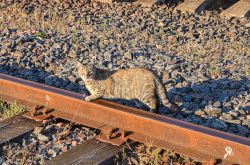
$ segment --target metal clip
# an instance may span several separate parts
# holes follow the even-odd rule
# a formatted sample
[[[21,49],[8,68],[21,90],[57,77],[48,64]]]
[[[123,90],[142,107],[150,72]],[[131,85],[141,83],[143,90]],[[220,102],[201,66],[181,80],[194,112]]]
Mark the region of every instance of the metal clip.
[[[107,126],[106,126],[102,128],[101,131],[100,136],[96,139],[99,139],[101,141],[112,144],[118,146],[122,145],[127,139],[128,132],[126,131],[121,130],[118,128],[114,128]]]
[[[36,121],[42,121],[50,117],[51,116],[50,113],[51,111],[52,113],[53,109],[49,109],[43,106],[36,105],[32,107],[31,110],[24,114],[23,116]]]

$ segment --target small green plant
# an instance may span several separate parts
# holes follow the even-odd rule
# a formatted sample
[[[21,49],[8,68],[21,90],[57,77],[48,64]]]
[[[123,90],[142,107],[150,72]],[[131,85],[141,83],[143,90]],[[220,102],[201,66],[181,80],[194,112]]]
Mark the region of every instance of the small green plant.
[[[160,160],[159,155],[159,154],[161,150],[160,148],[155,148],[157,149],[153,149],[152,153],[151,151],[151,156],[152,162],[154,165],[158,165],[159,163],[159,158]]]
[[[126,163],[127,158],[128,158],[125,147],[124,146],[121,150],[121,153],[120,154],[116,154],[114,158],[114,164],[118,165],[121,164],[119,163],[124,164],[125,161]]]
[[[36,34],[36,36],[42,38],[46,38],[47,37],[46,33],[40,30],[40,32],[39,30]]]
[[[123,147],[122,150],[122,158],[123,160],[126,159],[127,155],[126,154],[125,147]]]
[[[19,105],[16,102],[8,104],[2,101],[0,101],[0,118],[4,118],[3,119],[11,117],[21,113],[27,111],[26,108]]]
[[[118,165],[119,163],[119,155],[117,154],[115,154],[114,160],[114,164]]]
[[[213,77],[211,78],[215,78],[219,76],[217,75],[220,75],[221,71],[221,68],[220,67],[215,65],[216,66],[210,66],[207,71],[207,73],[211,76]]]

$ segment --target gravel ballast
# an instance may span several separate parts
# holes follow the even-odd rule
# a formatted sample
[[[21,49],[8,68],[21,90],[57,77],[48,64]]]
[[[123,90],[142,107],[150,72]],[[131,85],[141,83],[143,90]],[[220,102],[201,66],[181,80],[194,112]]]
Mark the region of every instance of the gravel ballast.
[[[160,107],[160,113],[167,116],[246,137],[250,137],[250,24],[249,18],[236,18],[226,19],[210,11],[205,11],[200,15],[174,11],[172,7],[164,5],[145,8],[128,3],[114,3],[109,5],[84,1],[76,1],[72,3],[51,1],[30,1],[11,1],[0,3],[0,73],[3,73],[75,92],[87,94],[83,81],[77,75],[73,61],[77,60],[87,63],[95,63],[99,68],[112,69],[130,68],[140,66],[154,70],[162,79],[168,92],[169,99],[179,105],[179,112],[173,112],[164,107]],[[133,102],[119,102],[128,105],[146,109]],[[46,140],[43,136],[39,138]]]

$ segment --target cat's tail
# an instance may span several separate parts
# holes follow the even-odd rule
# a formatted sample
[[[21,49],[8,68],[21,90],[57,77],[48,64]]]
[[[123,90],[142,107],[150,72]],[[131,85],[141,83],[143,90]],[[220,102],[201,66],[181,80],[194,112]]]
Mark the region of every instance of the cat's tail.
[[[178,106],[174,103],[172,103],[170,102],[168,97],[166,93],[166,90],[163,84],[160,80],[161,79],[157,79],[156,82],[156,90],[157,94],[161,101],[164,106],[172,110],[176,111],[178,108]]]

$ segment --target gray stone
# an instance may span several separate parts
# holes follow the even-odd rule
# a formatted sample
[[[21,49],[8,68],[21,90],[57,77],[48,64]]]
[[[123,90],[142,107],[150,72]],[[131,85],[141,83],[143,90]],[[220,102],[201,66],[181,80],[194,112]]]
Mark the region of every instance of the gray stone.
[[[250,119],[250,115],[246,115],[246,117],[249,121]]]
[[[132,55],[130,51],[124,53],[124,57],[131,60],[132,59]]]
[[[36,135],[37,135],[41,133],[43,129],[43,127],[35,127],[34,131],[32,132]]]
[[[159,113],[162,114],[169,114],[170,112],[171,111],[167,108],[162,106],[160,107],[159,108]]]
[[[68,54],[68,56],[72,58],[76,58],[77,57],[76,52],[71,49]]]
[[[19,51],[15,51],[12,55],[17,58],[21,58],[23,56],[22,52]]]
[[[180,120],[183,120],[184,118],[179,112],[175,117]]]
[[[234,111],[229,111],[229,115],[230,114],[235,117],[238,117],[239,116],[239,112],[237,111],[236,111],[232,110]]]
[[[227,120],[227,122],[234,124],[240,125],[242,123],[241,120]]]
[[[246,115],[246,111],[241,109],[239,109],[239,113],[242,115]]]
[[[196,110],[194,114],[200,116],[205,114],[205,112],[203,110],[199,109],[200,110]]]
[[[58,154],[58,152],[53,149],[49,149],[48,151],[49,155],[50,153],[52,157],[56,157]]]
[[[0,56],[2,56],[8,53],[8,49],[3,47],[1,47],[0,50]]]
[[[221,102],[219,101],[217,101],[213,103],[213,106],[219,108],[221,107]]]
[[[57,49],[61,49],[62,48],[62,44],[60,43],[54,43],[53,46],[53,48]]]
[[[194,115],[190,115],[191,118],[190,119],[188,122],[191,122],[195,124],[201,124],[202,123],[202,119]],[[185,120],[186,122],[187,120]],[[189,116],[188,117],[189,117]],[[186,119],[186,118],[185,118]]]
[[[240,105],[236,104],[234,104],[233,107],[235,111],[238,111],[240,107]]]
[[[231,82],[230,84],[230,88],[237,89],[241,87],[242,87],[243,83],[242,85],[242,82],[234,81],[236,82]]]
[[[224,124],[226,123],[218,119],[214,119],[213,121],[212,119],[211,127],[219,130],[227,130],[228,125],[226,124]]]
[[[37,137],[40,141],[45,141],[43,142],[49,141],[49,137],[46,136],[40,133],[39,133]]]
[[[213,105],[207,105],[205,108],[205,112],[209,115],[216,115],[221,114],[222,110],[221,108],[217,108],[212,106]]]
[[[230,96],[231,95],[225,94],[223,92],[223,95],[222,93],[218,99],[219,101],[223,102],[227,100]]]
[[[250,132],[249,129],[248,129],[243,126],[239,125],[235,126],[237,127],[237,129],[240,133],[241,134],[245,136]]]
[[[238,117],[237,118],[237,119],[242,120],[246,119],[245,118],[245,116],[240,116]]]
[[[233,118],[234,117],[230,114],[226,113],[222,113],[222,116],[227,120],[232,120]]]
[[[242,121],[242,125],[243,125],[249,128],[250,130],[250,119],[246,119]]]
[[[187,102],[191,102],[192,100],[192,96],[190,95],[185,95],[183,99],[183,101]]]
[[[226,102],[224,105],[224,107],[229,108],[227,109],[232,109],[233,107],[232,103],[230,102]]]
[[[181,114],[185,116],[190,115],[194,114],[193,113],[193,111],[186,108],[184,108],[181,110]]]

